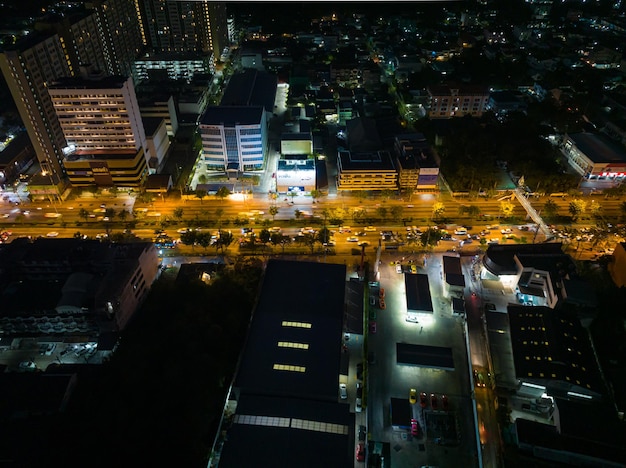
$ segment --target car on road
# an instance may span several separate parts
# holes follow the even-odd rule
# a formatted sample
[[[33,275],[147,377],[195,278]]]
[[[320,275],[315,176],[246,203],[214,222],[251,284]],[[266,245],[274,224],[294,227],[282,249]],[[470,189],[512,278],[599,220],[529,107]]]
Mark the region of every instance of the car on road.
[[[425,392],[420,392],[420,405],[423,409],[424,408],[427,406],[427,396]]]
[[[412,264],[411,267],[411,273],[416,274],[417,274],[417,266],[414,264]]]
[[[409,401],[411,404],[415,404],[417,401],[417,393],[416,389],[412,388],[411,387],[409,394]]]
[[[376,227],[372,226],[368,226],[364,228],[364,230],[369,232],[373,232],[377,230]]]
[[[459,228],[457,228],[454,232],[455,235],[466,235],[467,233],[467,229],[463,227]]]
[[[437,396],[433,393],[430,396],[431,402],[431,406],[433,410],[436,410],[438,406]]]
[[[355,242],[353,243],[359,242],[359,238],[354,236],[351,236],[346,239],[347,242]]]
[[[365,461],[365,446],[362,442],[357,445],[356,452],[356,461],[361,462]]]
[[[377,333],[377,322],[375,321],[371,321],[370,324],[370,328],[369,326],[370,333],[374,334]]]
[[[449,406],[448,398],[447,395],[442,395],[441,398],[442,403],[442,407],[444,410],[448,410]]]
[[[414,419],[411,419],[411,435],[413,436],[417,436],[419,433],[419,427],[416,419],[412,418]]]
[[[379,291],[379,296],[380,298],[384,298],[385,296],[385,290],[384,288],[380,288]]]
[[[504,228],[506,229],[501,229],[501,234],[510,234],[512,233],[512,229],[508,228]]]
[[[486,384],[482,373],[475,369],[474,368],[473,374],[474,378],[474,382],[477,387],[486,387]]]
[[[53,237],[58,237],[59,235],[59,233],[57,232],[50,232],[46,234],[46,237],[55,238]]]
[[[347,399],[347,388],[346,384],[343,384],[343,383],[339,385],[340,395],[341,399]]]
[[[380,298],[379,301],[379,307],[381,310],[385,310],[386,308],[386,304],[384,299]]]
[[[339,228],[339,233],[351,233],[351,227],[349,226],[343,226]]]
[[[363,374],[363,363],[361,362],[356,364],[356,373],[357,379],[362,380]]]

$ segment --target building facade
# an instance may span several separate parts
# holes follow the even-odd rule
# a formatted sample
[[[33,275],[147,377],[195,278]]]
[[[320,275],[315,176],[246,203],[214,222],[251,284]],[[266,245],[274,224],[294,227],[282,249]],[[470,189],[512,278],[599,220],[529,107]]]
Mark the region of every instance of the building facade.
[[[223,51],[228,45],[228,29],[226,11],[226,7],[224,3],[205,0],[139,0],[139,11],[146,40],[153,50],[160,52],[207,52],[212,51],[215,57],[220,58]]]
[[[156,75],[161,74],[163,78],[174,80],[184,79],[189,84],[196,73],[215,73],[215,62],[213,54],[211,53],[205,55],[195,54],[160,54],[143,57],[134,61],[134,76],[139,80],[147,80]]]
[[[489,98],[489,91],[486,87],[480,86],[470,86],[443,85],[439,86],[431,86],[427,88],[429,99],[429,118],[434,119],[461,117],[467,115],[475,117],[479,117],[486,111]]]
[[[585,133],[566,134],[562,150],[570,165],[585,178],[591,180],[610,180],[621,181],[626,177],[626,152],[623,147],[601,134]]]
[[[66,145],[65,138],[47,89],[47,85],[50,81],[73,74],[73,69],[67,54],[66,45],[56,33],[46,37],[31,35],[25,37],[13,47],[4,50],[0,55],[0,66],[19,113],[33,145],[42,170],[62,178],[66,175],[62,162],[64,154],[63,149]]]
[[[382,151],[366,153],[355,153],[348,151],[340,151],[338,154],[337,164],[338,168],[337,185],[337,189],[342,191],[347,190],[353,191],[360,190],[397,190],[398,176],[390,155],[387,151]]]
[[[138,104],[134,90],[132,78],[120,76],[85,75],[81,77],[60,79],[49,85],[48,90],[69,147],[78,151],[111,150],[127,149],[136,150],[145,146],[145,135]]]
[[[140,186],[147,174],[147,165],[151,158],[163,159],[149,153],[143,124],[133,86],[132,78],[121,76],[103,76],[99,74],[89,74],[85,72],[83,77],[63,78],[49,85],[49,92],[67,141],[63,163],[71,183],[76,186],[93,185],[128,187]]]
[[[264,166],[267,143],[267,122],[266,113],[264,107],[212,106],[206,110],[201,119],[199,127],[202,140],[202,159],[208,170],[224,171],[228,173],[235,173],[252,170],[261,170]]]
[[[398,187],[402,190],[432,191],[438,189],[439,162],[439,158],[422,134],[404,134],[396,136],[394,141],[395,161],[398,172]]]

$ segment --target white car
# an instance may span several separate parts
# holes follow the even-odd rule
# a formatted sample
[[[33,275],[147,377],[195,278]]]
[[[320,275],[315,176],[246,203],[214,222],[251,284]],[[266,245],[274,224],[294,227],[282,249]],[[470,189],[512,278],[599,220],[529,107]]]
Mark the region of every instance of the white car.
[[[508,228],[506,228],[501,230],[501,234],[510,234],[512,233],[512,229]]]
[[[403,273],[402,265],[400,264],[396,264],[395,269],[396,267],[396,272],[399,274]]]
[[[49,238],[58,237],[59,235],[59,233],[57,232],[50,232],[46,234],[46,237],[51,237]]]
[[[372,232],[376,231],[376,228],[373,226],[368,226],[364,228],[365,231]]]
[[[347,240],[347,242],[355,242],[353,243],[359,242],[359,241],[358,237],[349,237],[345,240]]]
[[[341,383],[339,387],[340,389],[340,395],[341,399],[347,399],[347,388],[346,384]]]
[[[19,367],[22,370],[36,370],[37,366],[36,365],[33,361],[22,361],[24,362],[20,362]]]

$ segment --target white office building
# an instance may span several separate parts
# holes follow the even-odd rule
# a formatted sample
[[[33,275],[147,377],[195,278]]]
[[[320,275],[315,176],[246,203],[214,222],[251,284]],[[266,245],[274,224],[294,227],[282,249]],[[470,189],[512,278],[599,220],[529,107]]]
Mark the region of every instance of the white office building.
[[[231,174],[235,174],[246,171],[262,170],[264,166],[267,143],[267,120],[265,108],[258,106],[211,106],[206,110],[201,119],[199,125],[202,141],[202,161],[206,164],[207,170],[219,170]]]

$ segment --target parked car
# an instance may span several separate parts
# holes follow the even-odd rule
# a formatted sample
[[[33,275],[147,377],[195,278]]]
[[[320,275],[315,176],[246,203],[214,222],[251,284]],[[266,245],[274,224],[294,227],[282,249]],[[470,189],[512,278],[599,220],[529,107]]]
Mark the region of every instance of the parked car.
[[[437,397],[433,392],[430,396],[431,400],[431,406],[433,410],[437,409],[438,405]]]
[[[24,361],[19,363],[19,369],[25,371],[33,371],[37,369],[37,368],[36,364],[32,361]]]
[[[449,408],[448,398],[446,395],[442,395],[441,398],[442,403],[442,407],[445,411],[446,410]]]
[[[411,419],[411,435],[413,436],[417,436],[419,433],[419,428],[418,423],[416,419]]]
[[[403,273],[402,265],[398,263],[395,266],[396,272],[399,274]]]
[[[339,385],[341,399],[347,399],[347,388],[346,384],[343,384],[343,383]]]
[[[385,310],[386,308],[386,304],[383,298],[379,299],[379,307],[381,310]]]
[[[365,461],[365,446],[362,442],[357,445],[356,452],[356,461],[361,462]]]
[[[365,426],[361,425],[360,424],[358,431],[358,440],[361,441],[365,441],[366,437],[366,430]]]
[[[427,406],[427,396],[425,392],[421,392],[420,395],[420,405],[423,409],[424,408]]]
[[[370,324],[370,328],[369,326],[370,333],[375,334],[377,331],[377,322],[375,321],[371,321]]]
[[[417,393],[416,389],[412,388],[411,387],[409,394],[409,401],[411,404],[415,404],[417,401]]]

